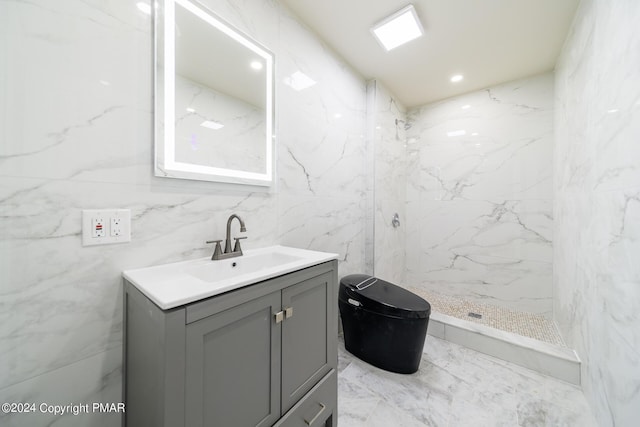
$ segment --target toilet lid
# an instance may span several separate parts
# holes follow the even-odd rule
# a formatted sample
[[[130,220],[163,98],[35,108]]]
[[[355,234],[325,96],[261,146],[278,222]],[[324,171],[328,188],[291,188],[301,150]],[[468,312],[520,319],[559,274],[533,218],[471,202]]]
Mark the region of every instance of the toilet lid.
[[[360,274],[354,274],[343,277],[340,281],[341,294],[340,297],[347,302],[367,310],[386,315],[404,318],[428,318],[431,310],[430,304],[425,300],[419,296],[403,288],[378,278],[372,276]]]

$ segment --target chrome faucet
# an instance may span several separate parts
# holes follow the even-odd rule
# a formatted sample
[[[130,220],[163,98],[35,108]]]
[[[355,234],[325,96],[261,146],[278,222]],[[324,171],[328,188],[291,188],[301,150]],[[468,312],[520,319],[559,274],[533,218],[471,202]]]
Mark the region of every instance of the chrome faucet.
[[[243,220],[237,214],[233,214],[228,218],[227,223],[226,236],[224,253],[221,248],[221,240],[215,240],[205,242],[207,243],[215,243],[216,245],[211,260],[219,260],[241,256],[243,253],[240,244],[240,240],[248,238],[246,236],[234,238],[235,242],[233,249],[231,247],[231,224],[236,217],[240,223],[240,232],[246,232],[246,228]]]

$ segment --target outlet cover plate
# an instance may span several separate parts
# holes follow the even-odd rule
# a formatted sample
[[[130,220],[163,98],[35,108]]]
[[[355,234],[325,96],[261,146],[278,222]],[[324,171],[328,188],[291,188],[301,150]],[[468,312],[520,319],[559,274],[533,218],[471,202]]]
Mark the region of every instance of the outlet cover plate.
[[[93,209],[82,211],[82,242],[83,246],[87,246],[131,242],[131,222],[130,220],[131,214],[129,209]],[[94,233],[95,224],[97,219],[102,219],[102,233]],[[98,236],[95,234],[103,234]]]

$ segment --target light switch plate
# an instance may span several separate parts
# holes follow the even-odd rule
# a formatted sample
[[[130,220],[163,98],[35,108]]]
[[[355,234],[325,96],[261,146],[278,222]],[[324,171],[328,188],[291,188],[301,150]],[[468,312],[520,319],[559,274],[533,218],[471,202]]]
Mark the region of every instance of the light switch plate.
[[[83,246],[87,246],[118,243],[131,242],[131,223],[130,219],[131,215],[130,210],[126,209],[100,209],[96,210],[82,210],[82,238]]]

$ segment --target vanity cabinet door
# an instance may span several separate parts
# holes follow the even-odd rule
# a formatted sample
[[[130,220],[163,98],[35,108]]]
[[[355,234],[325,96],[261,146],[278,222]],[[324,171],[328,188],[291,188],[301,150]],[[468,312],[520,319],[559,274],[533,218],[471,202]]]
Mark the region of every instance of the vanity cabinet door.
[[[332,331],[335,298],[333,294],[333,277],[331,273],[325,273],[282,290],[282,309],[286,315],[282,325],[282,414],[287,411],[322,379],[336,364],[331,358],[336,356],[335,339],[335,331]]]
[[[210,316],[187,325],[186,338],[186,363],[185,418],[187,427],[222,426],[271,426],[280,418],[280,369],[281,327],[275,322],[274,313],[280,312],[282,292],[278,291]]]

